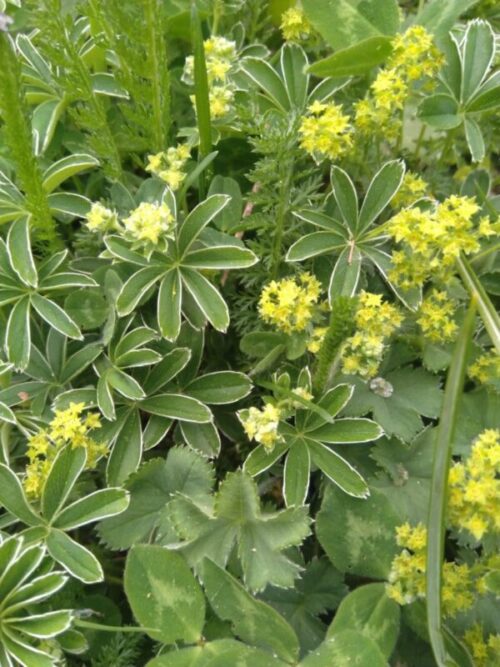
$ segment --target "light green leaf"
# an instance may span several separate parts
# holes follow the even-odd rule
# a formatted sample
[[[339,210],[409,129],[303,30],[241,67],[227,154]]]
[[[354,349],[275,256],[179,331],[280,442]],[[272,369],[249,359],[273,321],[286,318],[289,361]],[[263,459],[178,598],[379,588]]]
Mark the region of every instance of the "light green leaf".
[[[338,167],[334,166],[331,171],[331,181],[333,194],[343,220],[348,229],[354,234],[358,223],[358,199],[355,187],[348,174],[343,170]]]
[[[36,287],[38,283],[38,275],[31,249],[29,226],[28,218],[23,218],[16,221],[11,225],[7,238],[7,248],[9,260],[12,268],[24,284],[29,287]]]
[[[0,504],[8,511],[24,523],[30,526],[37,526],[42,524],[42,520],[32,509],[27,500],[22,486],[17,476],[11,471],[9,467],[0,462]]]
[[[235,269],[248,268],[258,262],[258,259],[251,250],[244,248],[238,248],[234,246],[217,246],[194,250],[188,253],[183,260],[183,266],[187,266],[196,269],[218,270],[223,269]]]
[[[47,196],[49,207],[52,212],[58,213],[75,218],[85,218],[90,210],[92,202],[86,196],[71,192],[60,192],[50,194]]]
[[[125,490],[118,488],[106,488],[94,492],[74,502],[63,510],[57,517],[53,524],[55,527],[65,531],[73,530],[81,526],[110,517],[120,514],[127,509],[129,502],[129,496]]]
[[[423,26],[438,38],[447,36],[448,31],[452,29],[458,18],[468,10],[473,5],[477,3],[477,0],[448,0],[444,2],[441,0],[430,0],[422,6],[415,19],[415,23]]]
[[[353,296],[356,292],[359,280],[361,269],[362,255],[356,246],[344,248],[337,260],[333,271],[331,275],[328,292],[330,305],[337,296]]]
[[[463,59],[462,81],[461,94],[460,100],[465,103],[471,99],[477,91],[484,80],[493,62],[495,54],[495,37],[490,24],[486,21],[476,19],[468,23],[462,47]]]
[[[220,405],[233,403],[248,395],[251,391],[252,385],[248,377],[242,373],[231,371],[219,371],[200,376],[187,385],[185,389],[185,393],[194,398],[202,402],[209,404]]]
[[[241,64],[241,71],[247,76],[250,81],[264,91],[269,98],[274,102],[279,109],[285,111],[289,109],[289,100],[287,91],[281,79],[271,65],[262,59],[252,58],[244,58]]]
[[[29,296],[25,296],[18,301],[11,310],[7,324],[5,335],[5,352],[8,360],[19,370],[24,370],[29,363],[31,347],[30,306],[30,301]]]
[[[226,195],[216,194],[209,197],[194,208],[188,215],[180,227],[177,244],[180,256],[183,257],[198,237],[203,230],[222,210],[229,202],[231,198]]]
[[[297,638],[292,628],[273,608],[261,601],[253,598],[245,589],[240,582],[213,562],[207,559],[203,564],[203,584],[208,599],[212,608],[220,619],[231,622],[235,636],[251,645],[268,651],[288,662],[293,662],[298,658],[299,646]]]
[[[449,95],[444,93],[440,93],[425,98],[419,105],[417,113],[418,117],[425,123],[437,129],[444,130],[452,129],[459,126],[462,122],[462,118],[459,114],[458,103]]]
[[[125,591],[135,617],[144,627],[147,634],[157,641],[168,644],[178,641],[193,643],[199,640],[205,619],[205,599],[201,588],[181,555],[159,546],[149,545],[134,545],[128,554],[124,577]]]
[[[340,384],[328,390],[321,398],[318,402],[318,406],[327,412],[333,418],[348,404],[353,394],[354,389],[353,385],[347,384]],[[319,413],[310,412],[306,418],[304,426],[306,431],[314,430],[327,423],[326,419]]]
[[[33,148],[35,155],[40,155],[44,153],[50,144],[54,135],[57,125],[65,108],[66,102],[56,97],[43,102],[34,109],[32,116]]]
[[[132,408],[130,412],[122,418],[122,422],[115,440],[107,465],[107,480],[109,485],[119,485],[123,483],[131,473],[136,471],[140,463],[143,450],[143,435],[139,410]]]
[[[281,73],[291,108],[303,109],[305,105],[307,98],[309,79],[307,69],[309,62],[306,54],[300,45],[288,42],[282,46],[280,57],[280,65]]]
[[[255,476],[268,469],[277,462],[288,449],[289,445],[284,441],[282,442],[277,442],[273,450],[270,452],[261,445],[259,445],[252,450],[245,461],[243,468],[250,476]]]
[[[357,631],[349,629],[341,632],[324,642],[300,663],[300,667],[328,667],[346,665],[350,667],[387,667],[387,662],[374,641]]]
[[[306,499],[309,486],[310,470],[310,453],[306,443],[304,441],[297,439],[290,448],[285,462],[283,484],[283,494],[285,501],[287,507],[300,506],[304,504]]]
[[[307,17],[316,29],[334,49],[342,49],[351,46],[371,37],[396,34],[399,26],[399,14],[396,0],[303,0],[302,4]]]
[[[384,164],[374,177],[371,182],[366,193],[359,215],[359,230],[364,231],[371,226],[388,205],[391,200],[400,188],[405,172],[405,163],[399,160],[394,160]]]
[[[27,617],[9,617],[7,621],[8,627],[31,636],[42,639],[54,637],[62,633],[70,627],[72,620],[72,612],[67,610],[60,610],[56,611],[52,611],[41,614],[32,614]]]
[[[105,373],[97,380],[97,395],[96,393],[98,407],[106,418],[111,421],[115,421],[115,408],[112,394],[110,386],[107,381],[107,374]]]
[[[168,272],[163,278],[159,288],[157,309],[158,325],[162,336],[171,341],[175,341],[179,334],[181,325],[182,287],[179,271],[174,269]]]
[[[356,630],[376,643],[387,661],[393,652],[399,634],[400,618],[400,610],[398,604],[386,596],[385,583],[373,583],[361,586],[350,593],[342,601],[330,626],[327,633],[327,640],[346,630]]]
[[[84,339],[77,325],[61,307],[53,301],[35,293],[31,295],[31,302],[34,308],[41,317],[52,327],[69,338],[80,340]]]
[[[145,393],[137,381],[131,376],[116,368],[109,368],[105,374],[107,383],[127,399],[136,400],[140,400],[145,397]]]
[[[210,422],[212,418],[210,410],[201,402],[189,396],[178,394],[165,393],[150,397],[142,401],[140,405],[141,409],[152,414],[179,420],[184,421],[201,423]]]
[[[343,236],[334,232],[320,231],[305,235],[300,238],[290,247],[286,256],[286,262],[293,262],[302,261],[322,254],[331,253],[336,250],[340,250],[346,246],[346,241]]]
[[[220,437],[216,427],[212,422],[204,423],[185,422],[180,422],[180,429],[186,443],[194,450],[204,456],[210,458],[216,457],[219,454],[221,445]]]
[[[51,192],[63,182],[72,176],[99,165],[99,161],[93,156],[86,154],[73,154],[62,158],[55,162],[47,168],[43,174],[43,187],[47,194]]]
[[[60,530],[52,529],[46,539],[47,548],[52,558],[62,565],[72,576],[87,584],[96,583],[103,580],[104,577],[101,565],[94,555],[87,549],[76,542]]]
[[[51,522],[58,514],[59,510],[63,507],[86,463],[87,458],[85,447],[77,447],[65,446],[57,455],[52,464],[43,489],[41,503],[42,513],[47,522]]]
[[[164,272],[163,267],[152,266],[141,269],[135,273],[126,281],[121,290],[117,300],[116,305],[119,315],[123,316],[129,314],[134,311],[139,302],[150,288],[157,282]]]
[[[219,292],[204,276],[191,269],[183,267],[181,273],[183,282],[191,295],[200,311],[218,331],[226,332],[229,323],[229,312],[226,304]]]
[[[342,49],[327,57],[312,64],[309,68],[309,72],[317,76],[326,77],[330,76],[334,77],[363,75],[368,72],[373,68],[383,63],[390,55],[392,51],[391,38],[384,36],[375,36],[362,41],[348,48]]]
[[[312,439],[331,444],[341,444],[370,442],[378,439],[383,435],[383,431],[377,423],[368,419],[355,419],[344,418],[335,420],[333,423],[328,423],[310,431],[308,426],[307,436]]]
[[[481,162],[484,158],[486,150],[485,144],[482,132],[477,122],[471,118],[465,118],[464,123],[466,139],[472,158],[472,162]]]
[[[326,475],[328,479],[334,483],[348,495],[363,499],[369,496],[369,491],[368,486],[363,478],[355,468],[336,452],[319,442],[308,438],[304,442],[309,449],[313,463]]]

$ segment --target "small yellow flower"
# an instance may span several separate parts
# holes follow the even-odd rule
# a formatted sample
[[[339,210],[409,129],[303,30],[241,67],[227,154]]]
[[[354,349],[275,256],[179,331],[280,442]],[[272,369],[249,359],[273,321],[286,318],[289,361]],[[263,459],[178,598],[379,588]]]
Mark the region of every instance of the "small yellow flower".
[[[371,87],[373,91],[375,106],[389,111],[402,108],[408,94],[408,87],[403,77],[394,69],[384,69],[379,72]]]
[[[172,238],[175,222],[172,214],[166,203],[156,203],[142,202],[139,206],[130,213],[129,217],[123,220],[125,234],[133,241],[143,244],[147,244],[158,245],[160,239]]]
[[[458,326],[454,319],[456,308],[456,302],[448,296],[446,292],[436,290],[432,290],[428,296],[423,300],[420,306],[417,322],[420,327],[425,338],[434,343],[442,343],[454,340],[458,331]]]
[[[148,164],[145,169],[156,175],[162,180],[174,191],[178,190],[186,175],[183,170],[184,166],[190,156],[190,147],[186,144],[178,144],[177,146],[168,148],[166,152],[161,152],[157,154],[148,156]]]
[[[342,110],[342,106],[331,103],[322,103],[317,101],[309,105],[307,114],[302,117],[299,133],[301,135],[300,146],[318,162],[326,158],[334,160],[346,153],[352,146],[352,128],[349,117]]]
[[[295,8],[290,8],[282,14],[280,27],[285,40],[290,41],[299,41],[307,39],[311,33],[312,27],[304,13],[301,9]]]
[[[318,280],[310,274],[304,273],[297,278],[290,277],[278,281],[272,281],[265,286],[261,294],[259,302],[259,314],[263,320],[288,334],[305,330],[314,318],[321,292],[321,286]]]
[[[491,350],[479,356],[474,363],[469,366],[468,371],[469,377],[478,382],[483,384],[500,379],[500,353],[499,355],[493,347]]]
[[[234,99],[234,90],[230,87],[226,85],[219,85],[217,86],[213,86],[209,91],[209,96],[210,114],[213,119],[220,119],[226,116],[230,113]]]
[[[403,181],[397,193],[396,193],[391,201],[391,205],[396,208],[403,207],[407,207],[413,205],[418,200],[425,196],[428,190],[428,185],[424,179],[410,171],[406,171]]]
[[[117,228],[118,221],[116,212],[104,206],[98,202],[94,202],[92,205],[90,210],[86,217],[86,225],[89,230],[93,232],[99,232],[103,233]]]
[[[279,423],[281,415],[280,408],[268,402],[262,410],[252,407],[244,410],[240,410],[237,414],[243,426],[245,432],[248,438],[262,444],[265,449],[269,451],[273,450],[277,442],[281,442],[282,438],[278,433]]]

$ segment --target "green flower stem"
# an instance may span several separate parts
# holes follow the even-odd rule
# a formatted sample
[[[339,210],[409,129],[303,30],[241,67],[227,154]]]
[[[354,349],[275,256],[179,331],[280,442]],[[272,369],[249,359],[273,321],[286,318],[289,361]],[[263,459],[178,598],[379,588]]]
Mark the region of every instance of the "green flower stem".
[[[50,251],[60,247],[60,242],[56,234],[56,227],[50,211],[47,195],[43,189],[41,171],[32,150],[32,140],[30,123],[22,89],[20,85],[21,75],[21,68],[14,51],[10,37],[0,32],[0,110],[4,125],[4,137],[16,170],[16,178],[25,195],[26,207],[30,214],[30,225],[33,229],[36,239],[47,245]]]
[[[286,163],[280,189],[273,240],[271,264],[271,276],[274,278],[278,277],[279,269],[283,257],[282,248],[283,237],[285,229],[285,225],[288,214],[290,195],[290,189],[293,177],[294,160],[290,159]]]
[[[146,26],[148,33],[150,46],[149,59],[149,64],[151,72],[153,112],[154,142],[154,150],[157,152],[165,150],[170,121],[170,81],[166,50],[161,28],[162,24],[161,17],[162,9],[158,0],[145,0],[145,10]]]
[[[316,367],[313,378],[313,383],[316,395],[322,395],[328,388],[334,373],[340,350],[342,343],[354,332],[354,317],[356,305],[356,300],[349,297],[345,297],[341,296],[334,300],[331,313],[329,326],[318,354]]]
[[[145,634],[149,632],[158,632],[157,629],[143,627],[129,626],[111,626],[87,621],[80,619],[75,619],[74,625],[83,629],[95,630],[107,632],[124,633],[136,633]]]
[[[446,524],[447,482],[457,416],[460,405],[468,355],[468,347],[474,329],[476,305],[473,297],[460,332],[455,347],[447,378],[443,403],[436,440],[429,506],[427,551],[426,586],[427,621],[430,640],[435,659],[439,667],[448,667],[455,664],[449,656],[445,646],[444,631],[442,623],[442,570]]]

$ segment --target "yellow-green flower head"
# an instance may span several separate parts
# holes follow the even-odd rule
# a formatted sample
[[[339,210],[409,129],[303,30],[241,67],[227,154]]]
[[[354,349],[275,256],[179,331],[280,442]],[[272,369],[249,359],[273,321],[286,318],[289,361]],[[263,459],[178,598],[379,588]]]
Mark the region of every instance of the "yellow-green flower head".
[[[474,660],[475,667],[493,667],[498,664],[498,657],[500,654],[500,634],[487,634],[479,623],[475,623],[472,627],[467,630],[462,639],[469,649]]]
[[[226,117],[231,112],[234,99],[234,90],[232,87],[225,85],[218,85],[216,86],[212,86],[209,91],[209,98],[210,114],[213,119],[220,119]]]
[[[428,189],[428,185],[424,179],[410,171],[406,171],[403,181],[397,193],[396,193],[391,201],[391,206],[395,208],[410,207],[417,201],[427,195]]]
[[[85,416],[82,416],[86,406],[82,403],[71,403],[67,409],[56,411],[54,416],[47,429],[41,430],[28,439],[27,457],[30,461],[26,467],[23,484],[27,494],[37,500],[41,495],[46,480],[56,455],[63,447],[68,446],[72,448],[81,447],[85,449],[87,454],[86,469],[94,468],[100,458],[106,455],[108,449],[106,444],[95,441],[88,433],[101,427],[100,416],[96,413],[89,413]]]
[[[204,41],[204,47],[206,62],[207,72],[209,84],[217,83],[226,83],[230,71],[237,59],[237,51],[235,42],[220,36],[213,36]],[[187,56],[182,77],[182,81],[191,86],[194,82],[194,60],[193,56]]]
[[[479,542],[487,532],[497,536],[500,532],[500,430],[488,429],[479,435],[472,448],[469,457],[463,462],[453,464],[449,474],[449,486],[448,517],[452,526],[459,530],[467,530]]]
[[[305,330],[314,318],[321,292],[321,285],[315,277],[308,273],[304,273],[296,277],[285,278],[279,281],[272,281],[265,286],[261,294],[259,302],[259,315],[267,323],[288,334]]]
[[[280,408],[268,402],[261,411],[253,406],[248,409],[240,410],[237,414],[240,421],[248,438],[262,444],[265,449],[269,451],[273,450],[277,442],[282,441],[282,436],[279,435],[278,431],[281,414]]]
[[[98,202],[94,202],[92,205],[90,210],[86,217],[86,225],[89,230],[93,232],[99,232],[104,233],[116,229],[118,225],[118,220],[116,212],[104,206]]]
[[[310,353],[316,354],[320,351],[324,338],[329,328],[324,326],[322,327],[314,327],[310,338],[307,344],[307,348]]]
[[[500,379],[500,355],[493,347],[492,349],[478,357],[473,364],[470,365],[468,369],[468,374],[470,378],[482,384],[486,384],[494,381]]]
[[[430,341],[436,343],[442,343],[449,342],[455,339],[458,332],[458,327],[454,318],[457,305],[455,301],[444,291],[439,291],[434,289],[430,293],[422,302],[419,308],[417,322],[420,327],[425,338]]]
[[[420,286],[431,277],[446,281],[453,271],[459,253],[470,254],[479,250],[481,238],[492,235],[494,232],[488,220],[482,220],[477,226],[472,219],[480,209],[473,198],[453,195],[432,209],[424,211],[418,208],[403,209],[392,218],[388,225],[388,231],[393,237],[395,241],[402,244],[402,250],[394,252],[392,257],[393,269],[389,275],[390,279],[397,285],[404,288]]]
[[[156,175],[162,180],[174,191],[178,190],[186,175],[183,169],[190,156],[190,147],[186,144],[178,144],[177,147],[170,147],[166,152],[162,152],[152,155],[148,155],[148,164],[145,169]]]
[[[290,8],[282,14],[280,28],[282,32],[284,39],[288,41],[299,41],[307,39],[311,33],[312,27],[310,23],[302,10],[298,8]]]
[[[405,101],[408,95],[408,87],[402,75],[395,69],[381,69],[371,87],[373,92],[374,99],[376,107],[390,112],[396,109],[402,109]]]
[[[381,295],[362,291],[359,297],[359,305],[355,316],[356,332],[346,340],[343,351],[342,360],[342,370],[343,374],[358,375],[365,379],[373,378],[377,373],[385,351],[387,339],[401,326],[403,318],[399,310],[394,306],[384,301]]]
[[[444,62],[444,56],[435,45],[433,36],[421,25],[413,25],[404,34],[395,36],[392,43],[393,51],[388,63],[388,67],[396,69],[405,78],[411,82],[425,77],[433,77],[438,73]]]
[[[340,157],[352,148],[352,135],[353,129],[351,125],[349,116],[343,113],[341,105],[337,105],[331,102],[327,103],[316,101],[309,105],[307,114],[302,117],[299,132],[301,137],[300,146],[312,156],[318,163],[326,158],[334,160]]]
[[[166,245],[166,238],[172,238],[175,225],[175,220],[169,208],[166,203],[156,203],[142,202],[139,206],[130,213],[129,217],[125,218],[123,222],[126,237],[139,245],[152,246],[157,246],[161,240]]]
[[[425,598],[426,584],[425,580],[426,570],[426,554],[427,532],[425,527],[421,523],[414,527],[406,523],[396,528],[396,543],[404,549],[393,560],[386,590],[389,597],[393,599],[401,605],[410,604],[416,600]],[[454,617],[460,612],[469,609],[475,601],[475,596],[473,574],[468,565],[451,562],[444,562],[443,567],[443,583],[442,594],[444,615]]]
[[[373,99],[368,98],[357,101],[354,105],[355,114],[354,121],[355,130],[363,136],[383,136],[387,139],[395,139],[398,135],[400,131],[402,123],[400,118],[393,115],[391,110],[376,105]]]

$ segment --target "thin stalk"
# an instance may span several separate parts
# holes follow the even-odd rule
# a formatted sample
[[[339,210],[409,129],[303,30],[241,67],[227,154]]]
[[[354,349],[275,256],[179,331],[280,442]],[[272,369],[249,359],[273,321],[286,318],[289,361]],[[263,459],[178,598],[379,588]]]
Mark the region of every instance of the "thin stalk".
[[[152,90],[153,124],[154,150],[158,152],[165,149],[169,123],[170,80],[165,46],[162,34],[161,8],[156,0],[145,0],[146,27],[149,39],[149,61]]]
[[[464,255],[457,259],[457,265],[459,273],[466,288],[469,292],[472,298],[476,300],[479,314],[495,348],[500,354],[500,318],[494,306],[479,279],[477,275]]]
[[[448,472],[451,458],[455,427],[464,380],[468,354],[468,347],[474,329],[476,305],[473,297],[457,340],[448,374],[436,441],[432,477],[427,528],[428,532],[426,562],[426,599],[428,632],[434,656],[439,667],[449,667],[455,663],[449,655],[445,645],[444,629],[442,623],[442,566],[444,557],[445,523]]]
[[[191,8],[191,21],[192,43],[194,58],[194,72],[195,104],[199,136],[199,160],[200,162],[212,151],[211,121],[210,111],[209,88],[201,23],[197,7],[194,1]],[[200,198],[203,198],[206,190],[206,181],[205,174],[203,171],[199,177],[199,182]]]
[[[425,124],[422,124],[415,146],[415,148],[414,157],[416,161],[419,157],[426,131],[427,127]]]
[[[143,634],[151,632],[159,632],[159,629],[131,626],[112,626],[86,621],[78,618],[74,620],[74,626],[86,629],[119,633],[138,633]]]
[[[287,161],[286,175],[281,179],[281,184],[273,240],[271,260],[271,276],[276,279],[282,259],[282,244],[289,204],[290,194],[290,190],[293,174],[294,160]]]

